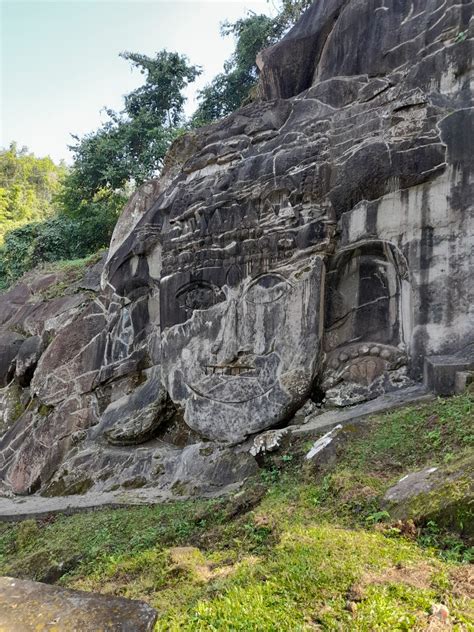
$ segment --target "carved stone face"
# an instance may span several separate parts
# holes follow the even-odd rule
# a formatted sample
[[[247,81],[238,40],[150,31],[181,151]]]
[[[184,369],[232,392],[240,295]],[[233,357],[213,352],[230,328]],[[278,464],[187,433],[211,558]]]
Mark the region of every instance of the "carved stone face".
[[[234,442],[276,424],[297,408],[308,395],[317,369],[321,334],[321,316],[324,266],[322,258],[314,254],[282,261],[270,256],[274,239],[268,237],[267,252],[245,256],[241,253],[229,260],[223,259],[220,266],[199,266],[197,255],[186,270],[163,276],[161,283],[162,370],[163,380],[172,400],[184,406],[186,423],[202,435],[211,439]],[[291,238],[279,233],[276,237],[280,241]]]

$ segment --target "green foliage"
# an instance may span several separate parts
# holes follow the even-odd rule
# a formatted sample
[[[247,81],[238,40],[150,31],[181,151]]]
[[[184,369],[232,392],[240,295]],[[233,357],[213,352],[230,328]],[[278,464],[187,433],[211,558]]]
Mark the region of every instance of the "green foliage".
[[[281,24],[281,28],[284,33],[286,31],[296,23],[303,13],[305,11],[313,4],[314,0],[281,0],[280,7],[276,20]],[[267,0],[269,3],[271,0]]]
[[[169,52],[162,50],[156,54],[154,58],[142,54],[127,52],[122,53],[121,57],[129,61],[146,76],[145,84],[129,94],[125,98],[125,111],[132,120],[144,113],[150,115],[162,125],[170,128],[179,126],[183,121],[183,111],[185,99],[182,93],[189,83],[192,83],[201,72],[199,67],[190,65],[186,57],[175,52]]]
[[[61,205],[68,213],[83,214],[87,209],[83,207],[93,202],[97,195],[109,194],[123,188],[131,181],[138,184],[154,175],[162,164],[163,159],[170,144],[176,135],[175,131],[164,127],[150,113],[140,112],[133,120],[129,120],[122,115],[110,112],[112,118],[96,131],[81,138],[75,137],[76,143],[70,147],[74,154],[74,166],[64,180],[64,188],[59,198]]]
[[[459,535],[442,528],[434,521],[429,521],[420,531],[417,541],[423,547],[429,548],[438,551],[442,559],[453,562],[460,562],[470,564],[474,563],[474,547],[466,545],[466,543]]]
[[[295,24],[301,15],[311,4],[313,0],[282,0],[277,16],[272,18],[249,11],[246,17],[240,19],[233,23],[226,22],[222,25],[221,32],[223,36],[234,36],[236,43],[234,52],[224,65],[224,72],[219,74],[206,86],[198,93],[199,105],[190,122],[194,128],[207,124],[232,112],[253,99],[258,78],[258,69],[256,63],[257,53],[277,42],[288,29]]]
[[[60,187],[60,180],[66,170],[64,166],[57,166],[49,157],[37,158],[25,148],[19,150],[14,142],[8,149],[0,150],[0,246],[2,243],[5,235],[8,231],[32,221],[39,221],[52,213],[52,200]]]
[[[267,16],[249,12],[246,17],[238,20],[234,23],[224,23],[221,32],[223,36],[233,35],[236,39],[236,48],[230,59],[224,63],[224,72],[217,75],[212,82],[203,88],[198,94],[200,103],[192,119],[192,125],[196,127],[210,122],[234,111],[248,100],[251,90],[255,86],[258,76],[258,70],[256,64],[256,57],[259,51],[277,41],[283,32],[280,23]]]
[[[121,53],[123,58],[130,61],[145,77],[145,84],[125,96],[125,106],[123,111],[118,113],[111,110],[106,110],[110,119],[97,130],[81,138],[74,136],[75,143],[70,147],[74,155],[74,165],[64,182],[64,189],[60,197],[61,206],[70,214],[83,215],[88,212],[87,205],[96,200],[97,196],[109,195],[124,188],[129,183],[139,184],[157,173],[171,143],[181,131],[177,127],[183,123],[183,111],[185,100],[182,92],[201,72],[199,67],[190,65],[185,56],[163,50],[157,53],[155,57],[128,52]]]
[[[414,469],[430,462],[441,463],[448,457],[448,462],[454,452],[459,458],[461,452],[474,448],[474,405],[472,396],[465,394],[460,396],[444,399],[440,398],[430,403],[412,406],[380,416],[370,426],[370,435],[354,440],[348,447],[345,459],[350,468],[364,469],[370,466],[373,471],[380,471],[389,476],[400,471],[401,467]]]
[[[87,267],[92,266],[99,261],[104,254],[104,250],[100,250],[93,254],[82,258],[70,260],[60,260],[50,264],[44,265],[43,269],[45,273],[51,272],[58,274],[58,280],[54,283],[37,292],[46,300],[50,300],[55,298],[64,296],[69,293],[77,291],[76,283],[80,281],[84,276]],[[38,410],[39,414],[46,416],[51,412],[50,407],[41,404]]]
[[[216,503],[192,502],[179,502],[160,506],[88,513],[67,517],[59,517],[51,523],[38,523],[41,527],[37,536],[33,539],[22,538],[22,522],[12,528],[8,525],[0,524],[0,566],[17,576],[38,578],[47,573],[50,562],[61,557],[66,550],[70,556],[80,556],[82,571],[91,572],[99,566],[107,565],[112,557],[135,554],[160,545],[182,544],[187,538],[203,529],[195,520],[195,515],[206,506],[212,507]],[[19,536],[23,542],[20,550],[17,545]],[[37,565],[38,553],[41,553],[41,564]],[[219,518],[220,513],[216,512],[215,519]]]
[[[383,510],[382,511],[378,511],[368,515],[365,519],[366,524],[369,526],[374,525],[386,520],[390,519],[390,515],[387,511]]]
[[[82,216],[70,217],[59,212],[42,222],[29,223],[6,234],[4,245],[0,248],[0,290],[6,288],[26,272],[43,263],[81,258],[85,257],[108,245],[116,220],[125,200],[123,196],[116,194],[103,200],[90,203]]]
[[[35,520],[30,519],[26,520],[19,524],[18,529],[16,535],[16,544],[18,549],[21,550],[25,549],[31,546],[32,544],[38,536],[40,531],[38,526]]]

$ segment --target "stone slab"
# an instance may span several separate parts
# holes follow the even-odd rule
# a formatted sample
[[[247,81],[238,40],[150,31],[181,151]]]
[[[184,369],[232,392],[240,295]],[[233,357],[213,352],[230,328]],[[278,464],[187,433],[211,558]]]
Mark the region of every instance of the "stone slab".
[[[321,434],[340,424],[345,425],[352,423],[366,421],[371,415],[383,413],[410,404],[419,402],[428,401],[434,398],[434,394],[430,392],[422,385],[415,385],[405,389],[385,394],[376,398],[376,399],[343,409],[339,409],[330,411],[317,415],[310,416],[308,422],[304,424],[290,427],[290,432],[294,435],[310,435]]]
[[[79,632],[151,632],[157,617],[156,611],[145,603],[127,599],[65,589],[41,583],[0,576],[0,632]]]
[[[440,395],[450,395],[456,393],[456,377],[457,373],[467,371],[474,369],[474,357],[453,355],[439,355],[425,358],[424,373],[424,382],[429,389]]]
[[[150,488],[126,491],[102,492],[92,492],[83,494],[53,497],[45,497],[37,495],[27,496],[16,496],[0,497],[0,521],[18,521],[23,519],[44,517],[51,514],[60,513],[68,515],[84,511],[89,511],[110,508],[121,508],[133,506],[153,505],[176,500],[188,500],[193,496],[187,495],[178,496],[166,491]],[[214,498],[237,490],[241,484],[234,484],[220,488],[214,492],[199,494],[203,498]]]

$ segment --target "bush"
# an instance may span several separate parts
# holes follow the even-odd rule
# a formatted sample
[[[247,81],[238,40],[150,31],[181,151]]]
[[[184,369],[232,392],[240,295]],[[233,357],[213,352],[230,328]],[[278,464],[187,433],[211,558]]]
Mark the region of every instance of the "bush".
[[[0,249],[0,290],[7,288],[21,276],[25,273],[41,263],[81,258],[85,257],[108,245],[123,199],[118,197],[112,201],[91,203],[87,208],[87,212],[76,218],[69,217],[61,212],[42,222],[29,223],[6,234],[4,245]]]

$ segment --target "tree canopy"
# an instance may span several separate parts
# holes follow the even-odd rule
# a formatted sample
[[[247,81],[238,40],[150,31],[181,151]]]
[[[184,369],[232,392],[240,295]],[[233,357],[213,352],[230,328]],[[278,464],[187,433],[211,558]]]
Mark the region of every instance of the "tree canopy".
[[[111,194],[131,182],[139,184],[156,174],[172,141],[179,133],[179,127],[185,121],[183,115],[185,99],[182,91],[202,72],[198,66],[191,65],[184,55],[163,50],[153,57],[125,51],[121,56],[132,63],[145,77],[145,83],[125,97],[124,109],[120,112],[106,110],[109,120],[97,130],[80,138],[74,135],[75,144],[71,145],[74,157],[74,166],[65,181],[65,189],[62,196],[63,206],[70,212],[75,213],[105,191]]]
[[[190,63],[187,57],[178,53],[162,50],[152,56],[127,51],[120,54],[144,75],[144,84],[124,97],[123,111],[106,110],[109,120],[95,131],[80,138],[75,135],[73,144],[74,166],[65,180],[60,202],[68,214],[83,214],[98,194],[104,200],[104,193],[111,195],[131,183],[138,185],[158,173],[170,144],[187,126],[184,116],[185,88],[201,74],[201,68]],[[190,122],[191,126],[200,126],[230,113],[251,99],[258,79],[258,71],[255,60],[260,50],[276,42],[310,4],[312,0],[282,0],[279,12],[275,18],[250,12],[244,17],[233,23],[225,22],[221,28],[222,35],[235,37],[235,51],[224,64],[224,71],[198,93],[199,106]]]
[[[60,181],[66,170],[63,165],[57,166],[49,157],[39,158],[28,152],[27,148],[18,149],[16,144],[12,143],[8,149],[0,150],[0,244],[2,243],[5,235],[8,231],[32,221],[38,221],[52,213],[52,200],[54,196],[60,189]]]

